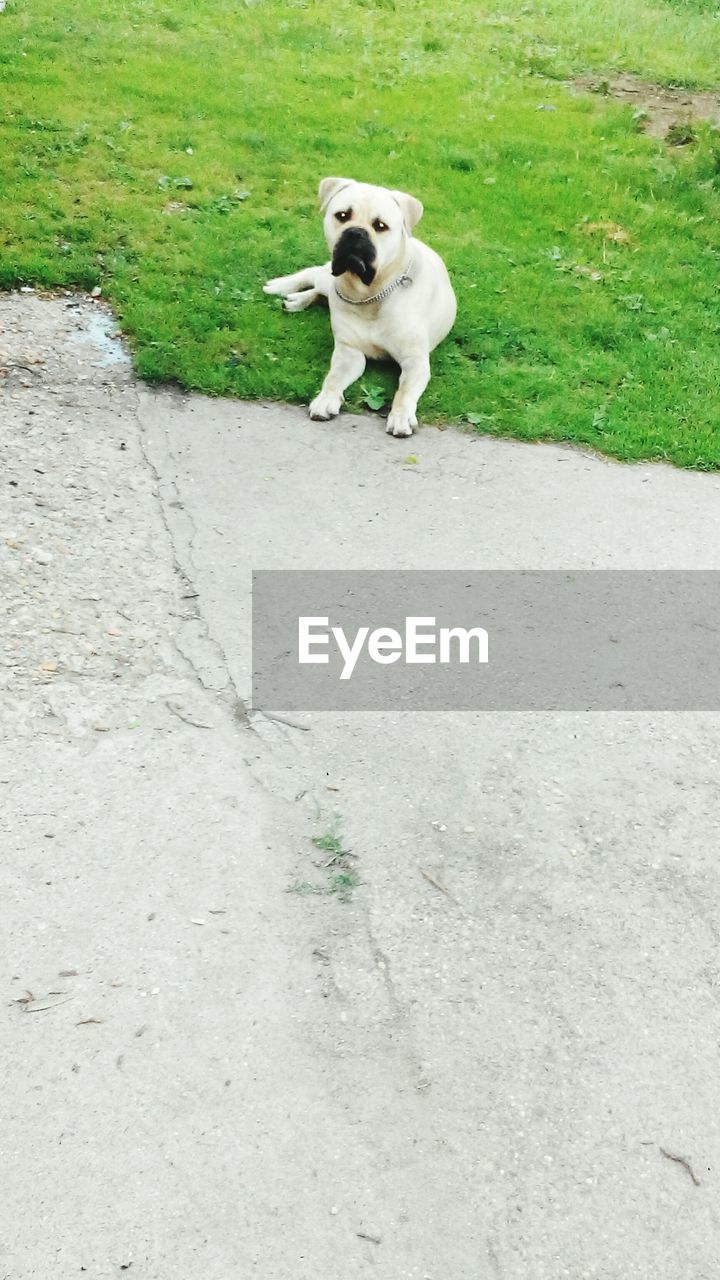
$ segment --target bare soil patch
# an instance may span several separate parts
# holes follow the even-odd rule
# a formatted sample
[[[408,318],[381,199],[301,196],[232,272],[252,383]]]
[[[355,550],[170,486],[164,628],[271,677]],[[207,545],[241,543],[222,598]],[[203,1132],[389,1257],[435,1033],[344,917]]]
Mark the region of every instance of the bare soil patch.
[[[683,141],[683,130],[676,127],[702,120],[720,127],[720,91],[694,91],[683,88],[668,87],[645,81],[628,73],[606,78],[596,74],[585,74],[575,78],[572,84],[576,92],[592,92],[631,104],[637,111],[643,113],[641,124],[644,132],[653,137],[677,141]]]

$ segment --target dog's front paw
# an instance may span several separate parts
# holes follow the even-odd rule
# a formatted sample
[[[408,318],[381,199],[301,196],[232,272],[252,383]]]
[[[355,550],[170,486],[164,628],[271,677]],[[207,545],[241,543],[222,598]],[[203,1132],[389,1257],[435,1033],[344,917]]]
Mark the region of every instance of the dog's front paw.
[[[336,416],[339,414],[342,402],[342,397],[337,394],[320,392],[318,396],[312,401],[309,407],[309,415],[312,420],[327,420]]]
[[[413,428],[418,424],[415,415],[411,415],[401,410],[392,409],[388,417],[386,432],[396,437],[407,437],[413,434]]]

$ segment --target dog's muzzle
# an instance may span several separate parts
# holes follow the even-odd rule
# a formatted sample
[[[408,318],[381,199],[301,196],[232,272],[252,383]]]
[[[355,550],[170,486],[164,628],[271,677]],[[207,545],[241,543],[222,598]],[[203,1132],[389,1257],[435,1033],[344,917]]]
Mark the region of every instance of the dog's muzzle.
[[[343,231],[334,247],[331,266],[333,276],[339,276],[347,272],[357,275],[365,285],[370,285],[376,276],[375,260],[376,251],[368,232],[361,228],[350,227]]]

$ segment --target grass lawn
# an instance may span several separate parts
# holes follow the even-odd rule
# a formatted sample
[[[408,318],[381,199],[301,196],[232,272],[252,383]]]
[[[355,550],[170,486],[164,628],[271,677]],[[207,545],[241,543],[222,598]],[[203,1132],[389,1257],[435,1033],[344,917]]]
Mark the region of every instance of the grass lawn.
[[[624,70],[659,82],[711,87],[720,76],[720,9],[708,0],[497,0],[323,0],[10,0],[0,16],[0,287],[100,285],[119,316],[141,376],[220,394],[306,401],[317,391],[332,345],[325,311],[287,315],[260,291],[264,279],[325,258],[315,194],[320,177],[336,173],[408,190],[423,199],[426,211],[417,233],[445,256],[460,301],[457,328],[433,358],[434,377],[420,407],[423,422],[470,422],[479,432],[578,442],[623,459],[664,458],[689,467],[720,467],[720,135],[704,125],[689,146],[670,147],[641,133],[631,108],[598,95],[573,96],[565,81],[580,72]],[[351,408],[392,388],[394,373],[376,365],[348,396]]]

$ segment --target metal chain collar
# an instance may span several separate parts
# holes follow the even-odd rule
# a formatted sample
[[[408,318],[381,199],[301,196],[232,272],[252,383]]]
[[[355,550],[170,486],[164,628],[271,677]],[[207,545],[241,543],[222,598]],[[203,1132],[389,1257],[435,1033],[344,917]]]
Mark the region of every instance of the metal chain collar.
[[[336,283],[335,290],[338,297],[343,301],[351,305],[361,306],[383,301],[399,287],[407,287],[413,283],[410,273],[412,266],[412,259],[404,272],[400,275],[385,288],[376,294],[366,298],[358,299],[352,299],[341,293]]]

